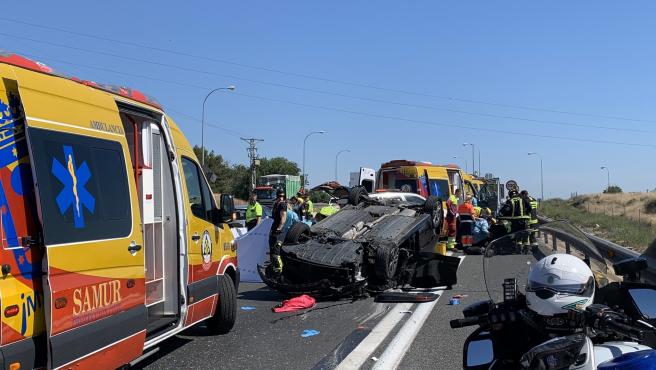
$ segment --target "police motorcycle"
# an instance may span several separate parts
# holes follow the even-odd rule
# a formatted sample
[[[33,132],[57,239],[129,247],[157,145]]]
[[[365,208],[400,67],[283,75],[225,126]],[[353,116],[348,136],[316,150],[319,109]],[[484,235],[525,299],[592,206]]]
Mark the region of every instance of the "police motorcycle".
[[[540,232],[542,242],[527,255],[513,253],[513,244],[517,237],[511,234],[495,240],[488,245],[481,259],[488,300],[474,304],[464,309],[464,318],[451,321],[451,328],[478,327],[466,340],[463,350],[463,369],[656,369],[656,326],[656,286],[640,283],[640,272],[647,269],[645,259],[633,259],[617,263],[610,270],[604,257],[584,233],[568,223],[559,221],[541,225]]]

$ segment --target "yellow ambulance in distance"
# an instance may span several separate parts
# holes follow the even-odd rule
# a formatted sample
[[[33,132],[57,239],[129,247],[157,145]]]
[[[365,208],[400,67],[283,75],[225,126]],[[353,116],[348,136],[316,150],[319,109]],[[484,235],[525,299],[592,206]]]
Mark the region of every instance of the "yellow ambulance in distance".
[[[128,364],[148,352],[160,342],[205,319],[211,331],[222,334],[233,328],[236,312],[236,293],[239,277],[234,239],[228,225],[234,209],[232,197],[223,194],[217,206],[200,165],[183,133],[155,101],[135,90],[105,85],[59,75],[43,64],[8,52],[0,52],[0,207],[2,227],[2,248],[0,262],[0,311],[2,315],[0,335],[0,366],[7,369],[56,368],[116,368]]]
[[[382,164],[377,176],[376,187],[380,189],[397,190],[416,193],[425,197],[432,196],[436,196],[445,202],[456,189],[464,189],[463,177],[465,173],[457,165],[437,165],[426,162],[422,162],[403,160],[393,160]],[[463,201],[467,193],[466,188],[461,197]]]

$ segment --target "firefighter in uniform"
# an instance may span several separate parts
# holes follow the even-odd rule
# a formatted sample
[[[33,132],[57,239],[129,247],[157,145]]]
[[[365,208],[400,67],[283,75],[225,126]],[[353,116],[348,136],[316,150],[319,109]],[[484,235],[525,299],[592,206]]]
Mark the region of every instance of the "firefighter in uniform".
[[[510,221],[511,225],[511,232],[516,233],[515,238],[515,244],[519,251],[524,253],[528,253],[529,237],[529,225],[531,210],[530,204],[520,197],[517,190],[511,190],[509,193],[509,198],[500,211],[500,219],[504,219]]]
[[[273,221],[269,236],[270,258],[274,274],[281,274],[283,267],[281,256],[280,256],[284,238],[283,228],[287,219],[288,204],[286,198],[285,192],[283,189],[279,189],[276,194],[277,196],[273,206],[272,217]]]
[[[530,204],[531,208],[530,218],[529,222],[530,234],[530,244],[531,248],[536,248],[538,245],[537,241],[538,231],[538,220],[537,216],[538,208],[538,201],[534,198],[529,195],[528,191],[522,190],[520,194],[524,200]]]
[[[448,228],[448,236],[447,249],[452,249],[456,247],[457,225],[456,227],[457,219],[459,198],[460,198],[462,192],[461,189],[456,189],[454,194],[450,195],[446,203],[447,207],[447,211],[446,220]]]

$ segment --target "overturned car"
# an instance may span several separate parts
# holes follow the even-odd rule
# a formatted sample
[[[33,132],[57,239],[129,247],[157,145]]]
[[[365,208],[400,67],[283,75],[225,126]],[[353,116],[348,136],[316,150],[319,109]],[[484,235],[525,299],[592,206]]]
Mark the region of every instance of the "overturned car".
[[[426,288],[440,286],[449,287],[457,282],[456,275],[460,260],[456,257],[444,256],[433,252],[439,233],[444,215],[441,201],[435,197],[424,198],[416,194],[395,192],[383,194],[379,193],[368,195],[364,189],[359,187],[350,189],[334,184],[325,187],[344,204],[340,211],[311,226],[298,222],[288,231],[281,255],[283,262],[283,274],[274,274],[268,263],[257,267],[262,280],[270,287],[288,295],[307,294],[319,297],[360,296],[368,293],[375,294],[391,288]]]

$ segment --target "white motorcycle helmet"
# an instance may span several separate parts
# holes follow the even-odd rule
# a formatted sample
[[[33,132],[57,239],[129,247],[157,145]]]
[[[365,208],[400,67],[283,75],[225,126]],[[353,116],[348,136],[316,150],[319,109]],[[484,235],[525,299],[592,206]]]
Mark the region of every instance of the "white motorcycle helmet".
[[[595,282],[593,273],[586,263],[577,257],[566,254],[554,254],[546,257],[531,266],[528,276],[528,283],[526,287],[526,297],[528,308],[542,316],[552,316],[566,313],[570,311],[584,311],[593,301],[595,290]]]

